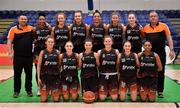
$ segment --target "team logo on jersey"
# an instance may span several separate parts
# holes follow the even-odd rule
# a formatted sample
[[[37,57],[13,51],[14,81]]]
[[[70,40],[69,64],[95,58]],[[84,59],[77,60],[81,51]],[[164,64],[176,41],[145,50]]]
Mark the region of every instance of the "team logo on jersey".
[[[125,62],[125,58],[121,58],[123,59],[120,61]]]
[[[67,62],[67,59],[63,59],[63,62]]]
[[[94,29],[94,28],[92,28],[91,30],[93,33]]]
[[[131,34],[131,30],[127,30],[128,35],[130,32]]]
[[[105,58],[105,54],[102,54],[102,58]]]
[[[74,32],[76,30],[78,29],[75,27],[73,27]]]
[[[112,32],[115,30],[112,28],[110,28],[109,31]]]
[[[36,34],[40,34],[40,31],[38,30],[37,29]]]
[[[47,58],[47,55],[45,53],[44,58]]]

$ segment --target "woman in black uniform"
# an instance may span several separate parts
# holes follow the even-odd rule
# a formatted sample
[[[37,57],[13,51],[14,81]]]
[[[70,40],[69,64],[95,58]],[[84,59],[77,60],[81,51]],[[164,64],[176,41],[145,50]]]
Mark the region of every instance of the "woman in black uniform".
[[[45,49],[41,51],[39,56],[37,69],[38,75],[38,82],[40,89],[41,97],[40,95],[41,101],[42,102],[46,102],[48,99],[49,92],[51,91],[51,95],[53,98],[54,103],[59,101],[60,93],[61,93],[60,90],[60,71],[59,67],[60,63],[60,52],[58,50],[54,49],[55,42],[53,36],[48,36],[46,40],[46,49]]]
[[[43,13],[39,13],[38,22],[38,23],[35,28],[35,34],[34,49],[34,62],[36,69],[36,81],[38,84],[37,75],[37,65],[38,57],[40,53],[40,51],[45,49],[45,41],[47,37],[47,35],[50,35],[51,33],[51,27],[46,21],[45,14]],[[39,87],[38,90],[37,95],[39,96],[40,94]]]
[[[55,48],[59,50],[60,50],[61,53],[65,52],[64,46],[66,42],[70,40],[70,27],[69,27],[66,25],[65,24],[66,17],[64,13],[62,12],[60,13],[58,13],[56,18],[57,22],[55,27],[53,27],[52,32],[51,34],[53,35],[56,41],[56,43]]]
[[[61,61],[61,65],[62,69],[61,73],[62,85],[62,91],[63,97],[65,101],[71,98],[73,101],[77,100],[78,96],[79,88],[78,71],[78,54],[73,52],[73,47],[74,49],[72,42],[68,41],[67,43],[66,41],[65,48],[66,52],[65,52],[60,55]]]
[[[103,25],[101,21],[101,14],[97,9],[93,14],[93,24],[91,24],[89,30],[89,35],[91,39],[92,37],[93,41],[93,51],[95,51],[95,52],[103,48],[104,45],[103,44],[104,35],[108,33],[105,32],[107,32],[106,25]]]
[[[131,13],[133,12],[129,13],[128,18],[128,22],[129,22],[127,26],[125,28],[125,36],[126,40],[130,41],[132,45],[132,47],[131,51],[137,53],[141,52],[142,44],[141,36],[142,32],[142,27],[141,25],[137,23],[137,19],[135,15],[135,13]]]
[[[143,47],[144,47],[144,51],[138,54],[139,59],[140,63],[140,69],[137,75],[138,75],[139,80],[139,84],[140,88],[139,87],[140,92],[140,96],[142,101],[147,101],[145,100],[149,99],[149,101],[154,102],[156,98],[157,84],[158,76],[158,72],[162,70],[162,66],[159,55],[156,53],[151,51],[152,47],[152,45],[150,41],[145,41]]]
[[[108,31],[108,35],[109,35],[113,38],[114,42],[113,47],[114,48],[119,50],[119,52],[122,52],[123,47],[122,49],[122,43],[124,39],[125,39],[123,35],[124,29],[124,25],[120,23],[119,19],[120,17],[118,13],[117,12],[113,12],[111,16],[111,24],[109,24],[107,25]]]
[[[138,66],[139,68],[139,63],[138,58],[136,53],[131,52],[131,43],[129,41],[125,41],[123,45],[123,52],[120,54],[119,55],[120,60],[119,61],[120,63],[119,64],[120,80],[120,99],[121,101],[125,101],[126,97],[127,90],[129,89],[130,91],[131,101],[136,101],[137,95],[137,80],[136,82],[137,75],[136,77],[137,71]]]
[[[105,48],[98,51],[100,65],[99,68],[99,99],[103,101],[104,100],[105,100],[108,95],[108,93],[111,97],[113,101],[117,100],[118,96],[118,65],[118,57],[119,51],[117,49],[113,49],[112,47],[113,41],[111,37],[109,36],[105,36],[104,38],[104,42]]]
[[[86,92],[87,91],[93,91],[91,92],[95,93],[96,99],[98,98],[98,74],[97,67],[99,66],[99,62],[97,53],[93,52],[92,50],[93,44],[91,39],[87,39],[86,38],[85,43],[84,45],[85,51],[79,54],[79,67],[81,70],[81,79],[82,89],[82,93]]]
[[[75,49],[74,47],[74,52],[79,53],[84,51],[83,42],[85,41],[87,34],[87,24],[85,24],[83,23],[82,12],[80,11],[76,11],[74,15],[74,22],[75,23],[71,24],[70,29],[71,27],[71,41],[73,42]]]

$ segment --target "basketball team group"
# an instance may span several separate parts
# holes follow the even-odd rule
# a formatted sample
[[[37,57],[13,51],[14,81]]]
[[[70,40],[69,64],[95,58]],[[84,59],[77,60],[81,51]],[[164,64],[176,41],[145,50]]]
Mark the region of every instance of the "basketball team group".
[[[28,19],[26,15],[20,15],[18,18],[18,24],[11,28],[8,35],[8,52],[9,58],[13,59],[14,81],[14,92],[13,97],[17,99],[20,95],[21,87],[21,75],[24,68],[25,76],[25,89],[29,97],[33,97],[32,88],[32,76],[33,63],[35,64],[36,70],[36,80],[38,88],[37,93],[41,102],[47,102],[51,95],[53,102],[66,101],[70,100],[75,101],[79,100],[79,94],[82,93],[83,102],[90,103],[96,101],[104,101],[110,97],[114,101],[120,100],[121,101],[126,101],[128,93],[132,102],[136,102],[139,95],[142,102],[148,101],[153,102],[158,98],[163,98],[165,66],[166,59],[165,46],[167,41],[170,51],[168,56],[172,59],[174,58],[174,54],[173,43],[170,31],[167,25],[159,21],[159,17],[157,11],[151,11],[149,14],[150,23],[143,27],[138,23],[136,15],[133,11],[128,14],[128,24],[125,25],[120,22],[120,16],[118,12],[112,12],[110,24],[102,24],[101,13],[96,10],[93,14],[93,20],[92,24],[84,24],[81,11],[74,11],[74,21],[71,25],[66,25],[66,17],[65,13],[61,12],[56,15],[56,24],[53,28],[49,23],[46,22],[46,15],[43,13],[39,13],[37,26],[32,26],[28,25]]]

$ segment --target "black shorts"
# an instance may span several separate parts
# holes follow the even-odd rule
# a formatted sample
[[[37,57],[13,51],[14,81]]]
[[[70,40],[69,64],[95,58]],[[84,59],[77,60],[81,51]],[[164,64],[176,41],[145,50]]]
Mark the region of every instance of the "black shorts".
[[[61,88],[61,82],[60,75],[42,75],[40,76],[43,84],[43,88],[42,86],[43,89],[48,89],[46,90],[51,89],[52,90]]]
[[[132,85],[137,84],[137,80],[136,76],[134,77],[130,77],[120,76],[120,81],[119,79],[120,84],[122,81],[128,88]]]
[[[147,77],[139,78],[139,87],[147,88],[151,90],[156,91],[157,89],[157,82],[158,78],[156,77],[151,77],[145,76]]]
[[[97,93],[98,91],[98,76],[96,75],[97,76],[92,76],[88,78],[81,78],[82,92],[89,91],[93,91],[91,92]]]
[[[66,91],[70,92],[72,90],[79,90],[79,81],[77,76],[71,77],[67,78],[69,77],[63,77],[62,75],[61,79],[62,89],[62,91]]]
[[[118,90],[119,86],[118,81],[118,75],[110,75],[108,80],[105,75],[101,75],[100,73],[99,80],[99,91],[106,91],[104,92],[110,93],[112,89],[113,90]]]

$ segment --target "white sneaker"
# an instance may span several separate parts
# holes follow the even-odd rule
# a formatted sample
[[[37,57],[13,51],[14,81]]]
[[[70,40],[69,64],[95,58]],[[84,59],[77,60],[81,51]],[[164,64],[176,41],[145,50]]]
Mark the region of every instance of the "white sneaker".
[[[39,88],[37,91],[37,96],[40,96],[41,95],[40,90]]]

